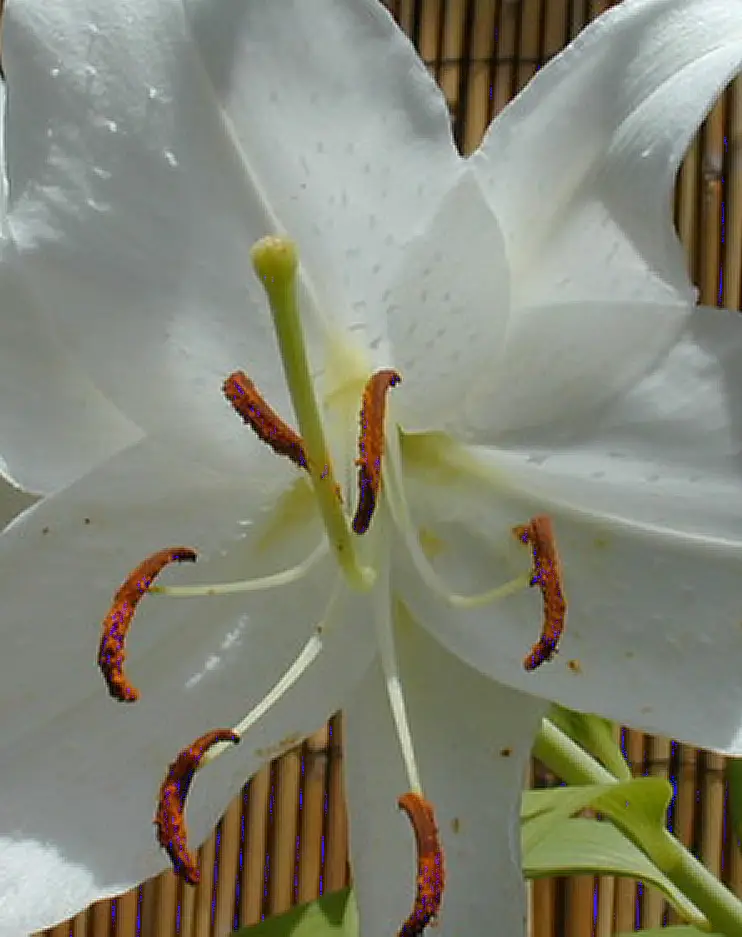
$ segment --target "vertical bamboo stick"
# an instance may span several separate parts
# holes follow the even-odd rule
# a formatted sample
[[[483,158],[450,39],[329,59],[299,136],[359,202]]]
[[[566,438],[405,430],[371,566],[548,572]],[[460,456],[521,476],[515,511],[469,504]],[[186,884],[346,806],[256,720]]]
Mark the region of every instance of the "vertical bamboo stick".
[[[634,881],[630,879],[621,878],[616,881],[615,892],[615,928],[617,932],[634,930],[637,913],[637,887]],[[632,774],[637,776],[642,774],[644,761],[644,736],[640,731],[625,730],[625,750],[628,761],[632,768]]]
[[[270,765],[265,765],[249,782],[247,790],[247,805],[245,809],[245,833],[240,904],[240,924],[244,927],[261,921],[265,888],[265,870],[268,822],[268,802],[270,794],[271,770]]]
[[[594,923],[595,890],[596,882],[594,876],[582,875],[570,877],[567,881],[567,937],[593,937]]]
[[[567,41],[569,16],[568,7],[568,0],[548,0],[544,12],[544,21],[542,55],[546,61],[554,56],[557,52],[563,48]]]
[[[297,827],[298,799],[300,776],[300,749],[296,748],[287,752],[278,760],[274,814],[269,906],[270,914],[279,914],[289,909],[294,902],[295,894],[295,879],[297,860]]]
[[[724,306],[731,309],[738,309],[742,300],[742,79],[738,78],[732,83],[727,96],[727,136],[728,140],[727,167],[725,182],[725,239],[723,249],[723,261],[724,277],[722,301]]]
[[[180,937],[194,937],[195,929],[196,889],[184,883],[180,880],[178,884],[178,899]],[[201,868],[202,850],[198,850],[197,861]]]
[[[66,921],[53,927],[44,932],[44,937],[70,937],[72,925],[70,921]]]
[[[642,906],[642,928],[658,927],[662,925],[666,908],[665,901],[662,893],[648,885],[643,895]],[[663,738],[655,737],[649,739],[649,759],[648,772],[651,776],[667,778],[669,773],[669,767],[671,751],[670,741]]]
[[[598,896],[595,933],[597,937],[609,937],[613,934],[614,908],[616,889],[616,879],[611,876],[601,876],[598,880]],[[613,737],[618,745],[621,740],[621,728],[617,725],[613,725]]]
[[[139,893],[138,888],[134,888],[117,898],[115,902],[116,910],[116,937],[137,937],[137,923],[139,900]]]
[[[570,39],[573,39],[584,27],[589,21],[590,13],[588,0],[572,0],[570,13],[569,34]]]
[[[521,18],[519,34],[518,53],[518,63],[516,73],[516,90],[521,90],[535,74],[540,51],[540,39],[543,10],[543,0],[522,0]]]
[[[175,937],[177,886],[177,879],[171,870],[167,870],[159,876],[144,883],[142,903],[142,922],[141,933],[142,937]]]
[[[83,911],[74,918],[71,933],[71,937],[89,937],[88,922],[88,915],[86,911]]]
[[[241,833],[242,800],[241,795],[232,800],[219,825],[220,837],[218,859],[218,875],[212,937],[225,937],[233,931],[236,890]]]
[[[434,74],[438,77],[436,69],[440,67],[439,61],[441,50],[439,44],[440,23],[444,13],[444,0],[426,0],[425,7],[420,29],[420,39],[418,51],[421,57],[431,68]]]
[[[490,62],[497,53],[496,44],[497,0],[478,0],[474,7],[474,17],[470,50],[469,87],[467,95],[465,122],[465,134],[462,148],[464,153],[469,154],[478,146],[490,120],[491,94]]]
[[[492,77],[492,109],[493,115],[497,115],[505,106],[512,97],[515,89],[515,59],[517,52],[520,13],[519,4],[501,2],[498,26],[498,37],[496,53],[496,62]]]
[[[348,834],[347,811],[344,793],[344,782],[342,762],[343,740],[343,723],[341,714],[337,714],[330,719],[328,735],[328,753],[327,810],[325,828],[326,850],[324,872],[324,892],[331,892],[341,889],[348,883]]]
[[[453,115],[457,115],[460,72],[460,64],[466,7],[466,0],[447,0],[443,32],[442,59],[440,70],[439,84],[448,102]]]
[[[724,809],[724,757],[714,753],[705,753],[701,787],[701,800],[703,807],[701,833],[701,861],[719,878],[722,872]]]
[[[724,155],[724,102],[722,98],[712,109],[708,116],[702,131],[702,154],[701,158],[702,184],[701,229],[699,236],[699,282],[702,302],[713,305],[719,301],[719,277],[721,253],[722,201],[722,171]]]
[[[108,900],[102,900],[94,904],[90,910],[90,937],[110,937],[112,918],[112,903]]]
[[[303,762],[304,766],[303,793],[300,815],[300,841],[298,887],[298,899],[300,903],[314,899],[319,895],[322,864],[325,788],[328,740],[328,729],[326,727],[306,740],[303,749]]]
[[[694,824],[696,805],[696,780],[697,752],[694,748],[684,745],[677,745],[677,759],[676,780],[677,790],[672,833],[687,847],[692,848],[694,839]],[[670,908],[668,921],[672,924],[680,924],[681,920],[674,910]]]
[[[199,865],[201,876],[199,884],[193,889],[195,893],[195,905],[193,913],[193,920],[194,924],[192,937],[210,937],[213,912],[214,869],[216,853],[216,831],[213,831],[203,844],[199,852]]]

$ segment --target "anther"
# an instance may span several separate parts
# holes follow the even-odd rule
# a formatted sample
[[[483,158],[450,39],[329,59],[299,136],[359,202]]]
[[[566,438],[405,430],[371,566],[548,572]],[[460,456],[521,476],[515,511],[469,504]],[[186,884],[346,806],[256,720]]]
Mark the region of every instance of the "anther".
[[[374,511],[381,482],[381,463],[384,445],[384,423],[387,391],[402,381],[400,376],[395,370],[385,369],[377,372],[371,376],[364,389],[360,420],[359,456],[355,463],[359,466],[358,483],[359,496],[357,508],[352,524],[353,531],[357,534],[363,534],[368,530]]]
[[[132,571],[114,595],[111,607],[102,624],[102,634],[99,649],[98,662],[111,696],[121,701],[132,702],[139,698],[139,691],[128,682],[123,669],[125,657],[125,638],[139,602],[150,587],[153,581],[166,565],[175,562],[195,562],[197,554],[192,548],[177,546],[163,549],[149,556]]]
[[[548,516],[542,515],[531,519],[527,525],[512,528],[515,536],[525,544],[531,546],[533,561],[533,569],[530,585],[539,587],[542,593],[543,603],[543,623],[540,637],[523,661],[524,668],[528,671],[533,671],[543,663],[551,659],[558,649],[558,643],[563,631],[567,608],[567,603],[563,592],[561,567],[551,520]]]
[[[251,379],[242,371],[236,371],[229,375],[223,383],[223,393],[234,409],[261,440],[269,446],[276,453],[287,457],[300,468],[307,469],[307,460],[303,442],[299,434],[283,421],[264,399]]]
[[[412,912],[403,924],[398,933],[398,937],[419,937],[429,922],[439,914],[445,882],[444,858],[434,814],[432,804],[419,794],[409,791],[398,799],[398,806],[407,814],[415,834],[417,850],[416,896]]]
[[[179,753],[175,761],[170,764],[167,775],[161,786],[157,809],[154,819],[159,844],[165,849],[172,863],[174,872],[188,883],[194,885],[198,883],[200,875],[196,862],[188,851],[187,840],[187,829],[184,816],[185,802],[194,775],[208,749],[218,742],[239,742],[240,738],[232,729],[215,729],[203,735]]]

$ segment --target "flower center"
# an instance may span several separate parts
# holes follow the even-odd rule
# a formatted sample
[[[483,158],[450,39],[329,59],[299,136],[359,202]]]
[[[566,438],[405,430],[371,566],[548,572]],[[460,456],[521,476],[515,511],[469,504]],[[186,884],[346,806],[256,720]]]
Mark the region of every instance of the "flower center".
[[[312,665],[323,650],[329,632],[341,626],[345,604],[354,593],[371,591],[378,651],[409,787],[399,802],[413,826],[418,850],[417,893],[412,912],[399,934],[418,935],[438,912],[443,890],[443,852],[430,802],[423,796],[395,647],[395,623],[405,608],[393,589],[391,545],[400,538],[422,581],[452,609],[473,608],[493,602],[530,586],[540,586],[544,608],[542,634],[523,662],[530,671],[555,654],[566,611],[559,560],[550,518],[537,516],[512,532],[532,552],[532,564],[524,560],[524,572],[513,580],[473,596],[451,592],[427,558],[411,516],[406,493],[400,428],[386,416],[389,393],[402,379],[392,368],[370,373],[343,348],[320,409],[310,369],[297,301],[298,257],[293,243],[273,236],[257,242],[250,254],[267,296],[298,430],[291,427],[271,408],[247,374],[237,370],[224,380],[223,393],[234,409],[263,442],[308,475],[325,534],[319,544],[307,558],[295,566],[261,578],[233,583],[172,587],[154,586],[154,579],[168,563],[196,559],[196,552],[186,547],[170,547],[153,554],[133,570],[116,593],[104,622],[98,661],[112,697],[130,703],[140,696],[124,675],[124,640],[138,603],[146,592],[174,597],[213,596],[271,589],[302,579],[330,552],[339,570],[327,607],[299,655],[271,690],[235,727],[207,732],[179,754],[163,782],[155,821],[159,838],[177,870],[191,883],[197,880],[196,868],[187,850],[184,814],[185,798],[194,772],[218,757],[260,720]],[[348,440],[352,430],[358,492],[338,484],[331,453],[340,454],[344,473],[351,464]],[[352,519],[345,505],[353,499],[356,505]],[[332,436],[332,448],[326,436],[326,425]]]

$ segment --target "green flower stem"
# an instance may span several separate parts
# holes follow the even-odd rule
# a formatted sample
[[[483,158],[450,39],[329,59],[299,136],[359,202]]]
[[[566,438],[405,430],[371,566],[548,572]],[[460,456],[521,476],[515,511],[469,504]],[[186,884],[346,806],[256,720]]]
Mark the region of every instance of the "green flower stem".
[[[359,565],[349,525],[339,500],[329,452],[309,368],[298,306],[297,287],[298,255],[294,244],[286,238],[266,237],[255,243],[251,251],[253,265],[263,285],[269,302],[285,375],[308,461],[308,469],[331,547],[349,583],[358,590],[365,591],[374,583],[373,571]]]
[[[638,841],[623,827],[622,832],[653,861],[668,879],[691,900],[706,917],[713,931],[732,937],[742,935],[742,903],[666,829],[654,844]],[[618,783],[617,779],[571,739],[545,718],[534,745],[533,754],[558,776],[570,785],[585,785]],[[620,829],[621,824],[614,821]]]

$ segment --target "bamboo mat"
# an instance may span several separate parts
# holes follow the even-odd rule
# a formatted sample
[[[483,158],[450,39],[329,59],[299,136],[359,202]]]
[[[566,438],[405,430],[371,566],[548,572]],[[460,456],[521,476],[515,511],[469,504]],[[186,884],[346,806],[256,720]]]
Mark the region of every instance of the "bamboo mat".
[[[100,902],[70,922],[44,932],[49,937],[223,937],[235,928],[349,883],[345,809],[342,786],[342,722],[336,716],[324,730],[264,769],[247,784],[200,851],[202,882],[196,889],[184,888],[169,871],[113,901]],[[539,66],[563,47],[584,24],[613,4],[608,0],[389,0],[390,10],[415,43],[450,101],[456,143],[465,154],[474,150],[490,120],[530,78]],[[689,266],[704,303],[740,308],[742,275],[742,85],[737,81],[715,107],[690,150],[679,177],[676,198],[676,222],[687,250]],[[676,788],[670,816],[673,831],[738,894],[742,894],[742,856],[726,824],[722,758],[632,731],[623,731],[622,745],[635,773],[667,776]],[[609,937],[616,932],[676,922],[660,895],[630,880],[586,877],[563,880],[542,880],[531,884],[530,937]],[[532,766],[532,782],[538,786],[555,782],[539,765]]]

